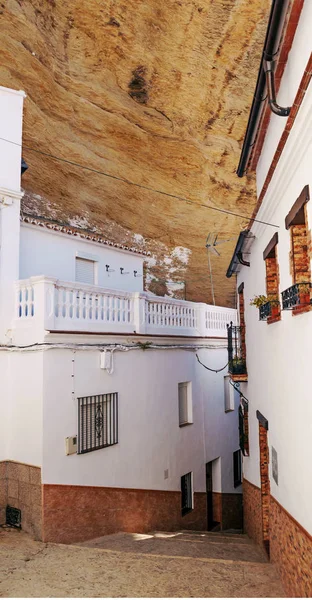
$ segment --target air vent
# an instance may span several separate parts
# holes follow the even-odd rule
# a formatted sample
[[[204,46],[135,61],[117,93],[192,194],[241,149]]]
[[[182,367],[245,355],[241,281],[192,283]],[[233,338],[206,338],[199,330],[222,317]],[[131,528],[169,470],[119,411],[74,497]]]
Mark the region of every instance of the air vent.
[[[17,528],[21,529],[21,510],[17,508],[7,505],[6,510],[6,525]]]

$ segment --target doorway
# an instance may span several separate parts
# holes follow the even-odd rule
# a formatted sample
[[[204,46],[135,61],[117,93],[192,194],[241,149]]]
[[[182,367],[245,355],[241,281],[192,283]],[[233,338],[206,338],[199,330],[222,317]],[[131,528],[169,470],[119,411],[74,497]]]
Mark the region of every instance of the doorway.
[[[221,505],[220,503],[222,499],[221,494],[214,492],[214,484],[215,472],[219,465],[220,461],[219,458],[206,463],[206,483],[207,505],[207,531],[215,531],[220,529],[220,523],[221,519],[220,517]]]

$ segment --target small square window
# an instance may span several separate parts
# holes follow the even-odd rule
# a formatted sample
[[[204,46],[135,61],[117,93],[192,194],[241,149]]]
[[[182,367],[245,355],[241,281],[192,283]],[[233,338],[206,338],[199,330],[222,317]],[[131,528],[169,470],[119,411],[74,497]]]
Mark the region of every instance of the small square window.
[[[231,386],[230,380],[230,376],[228,376],[230,375],[224,376],[224,408],[225,412],[229,412],[234,410],[235,407],[234,402],[234,388],[232,384]]]
[[[181,427],[193,423],[192,404],[192,393],[191,382],[183,382],[178,384],[179,413],[179,426]]]
[[[183,516],[193,510],[194,506],[193,481],[193,473],[189,472],[181,477],[181,482],[182,506],[181,504],[182,512],[182,516]]]
[[[93,285],[95,284],[95,261],[77,257],[76,256],[75,271],[75,281]]]

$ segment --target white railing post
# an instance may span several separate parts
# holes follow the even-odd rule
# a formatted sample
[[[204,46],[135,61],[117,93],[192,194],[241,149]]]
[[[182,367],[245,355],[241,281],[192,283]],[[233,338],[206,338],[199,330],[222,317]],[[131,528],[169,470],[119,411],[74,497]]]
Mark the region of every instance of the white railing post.
[[[30,278],[30,281],[34,287],[34,314],[37,331],[39,330],[43,338],[45,331],[55,330],[55,312],[54,308],[55,290],[55,284],[58,279],[38,276]]]
[[[206,318],[206,309],[207,305],[203,303],[199,303],[201,304],[197,304],[197,313],[196,317],[197,323],[196,327],[198,332],[198,335],[201,336],[205,337],[207,335]]]
[[[145,334],[146,332],[146,309],[147,301],[144,295],[140,292],[135,292],[133,295],[133,305],[134,327],[136,333]]]

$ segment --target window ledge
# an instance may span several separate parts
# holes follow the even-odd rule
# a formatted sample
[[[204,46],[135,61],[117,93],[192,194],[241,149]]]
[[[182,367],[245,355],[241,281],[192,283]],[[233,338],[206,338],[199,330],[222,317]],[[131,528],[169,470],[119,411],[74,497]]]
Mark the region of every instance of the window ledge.
[[[311,311],[311,305],[301,306],[299,304],[299,306],[292,309],[292,316],[296,316],[300,314],[306,313]]]
[[[277,315],[279,316],[269,317],[268,316],[267,323],[269,325],[275,323],[279,321],[281,321],[281,315]]]
[[[179,427],[182,428],[193,424],[193,422],[188,422],[180,424],[179,423]]]

